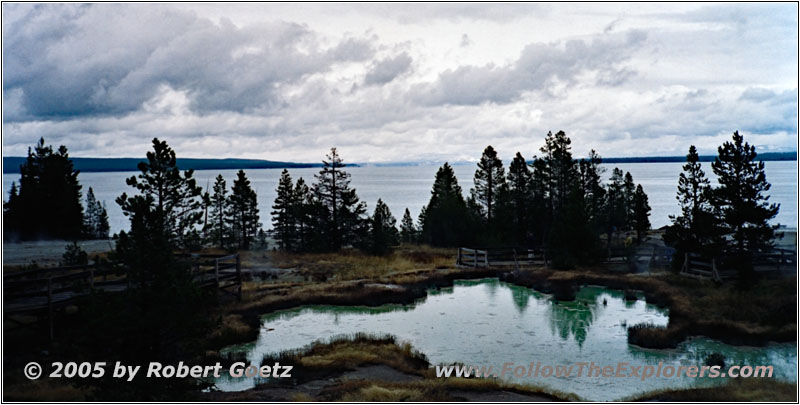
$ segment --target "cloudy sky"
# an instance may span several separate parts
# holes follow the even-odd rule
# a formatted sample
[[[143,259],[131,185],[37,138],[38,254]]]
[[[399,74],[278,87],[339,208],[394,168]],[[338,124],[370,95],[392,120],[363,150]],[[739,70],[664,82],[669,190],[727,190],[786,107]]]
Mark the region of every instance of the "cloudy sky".
[[[291,161],[319,161],[330,146],[337,146],[347,162],[475,160],[489,143],[506,159],[519,150],[528,158],[538,150],[547,131],[565,130],[573,140],[574,152],[581,157],[594,147],[602,156],[683,155],[691,143],[707,154],[737,129],[764,152],[797,149],[798,54],[797,5],[793,4],[373,4],[44,4],[6,4],[2,4],[3,156],[22,155],[41,135],[50,143],[67,145],[73,156],[143,157],[153,137],[164,138],[184,157],[236,157]]]

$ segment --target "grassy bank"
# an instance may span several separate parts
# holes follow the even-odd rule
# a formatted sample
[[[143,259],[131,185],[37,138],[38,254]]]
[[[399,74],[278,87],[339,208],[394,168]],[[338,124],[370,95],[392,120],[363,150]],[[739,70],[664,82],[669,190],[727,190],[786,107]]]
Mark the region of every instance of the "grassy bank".
[[[723,385],[715,387],[697,388],[674,390],[662,390],[624,399],[626,401],[649,402],[723,402],[797,402],[797,385],[781,382],[766,378],[753,378],[751,379],[734,379]]]
[[[352,336],[341,336],[314,343],[306,347],[263,359],[262,364],[280,363],[294,365],[291,381],[284,382],[277,380],[240,393],[210,393],[208,400],[240,401],[259,400],[343,401],[347,402],[384,401],[463,401],[479,397],[487,400],[498,399],[497,395],[512,395],[519,400],[536,401],[551,401],[580,400],[576,396],[538,387],[506,383],[495,379],[469,378],[437,378],[425,355],[415,350],[407,343],[401,343],[391,336],[359,334]]]

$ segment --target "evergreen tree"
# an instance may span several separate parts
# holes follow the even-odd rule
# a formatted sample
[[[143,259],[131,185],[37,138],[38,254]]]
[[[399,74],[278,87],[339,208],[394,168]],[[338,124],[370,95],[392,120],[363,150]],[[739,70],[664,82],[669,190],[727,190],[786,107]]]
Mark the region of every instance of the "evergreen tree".
[[[238,170],[237,177],[232,186],[232,192],[229,198],[228,207],[228,216],[232,225],[232,232],[235,244],[241,249],[249,249],[261,226],[258,209],[256,192],[251,188],[250,182],[247,178],[244,170]]]
[[[641,243],[643,236],[650,228],[649,216],[651,209],[648,202],[648,197],[644,192],[640,183],[635,190],[633,200],[633,227],[637,235],[637,243]]]
[[[550,206],[556,216],[566,203],[568,196],[572,191],[573,187],[577,181],[577,168],[571,152],[571,141],[563,131],[559,131],[555,135],[550,132],[546,135],[545,144],[541,149],[543,162],[544,175],[547,182],[547,192]]]
[[[673,258],[673,265],[678,269],[683,263],[685,254],[691,252],[701,254],[711,259],[719,253],[720,240],[718,226],[715,219],[714,208],[711,204],[711,186],[701,166],[696,148],[693,144],[689,149],[683,171],[680,175],[676,198],[679,202],[682,214],[678,216],[670,216],[672,224],[666,228],[663,241],[677,249]]]
[[[381,199],[378,199],[373,215],[370,222],[370,238],[368,246],[368,251],[373,254],[378,255],[384,255],[391,252],[391,247],[399,243],[399,234],[396,227],[396,221],[389,208]]]
[[[626,172],[624,177],[623,190],[625,210],[625,230],[629,230],[634,229],[634,202],[636,187],[630,172]]]
[[[330,153],[323,162],[323,168],[316,177],[317,181],[313,189],[316,199],[321,203],[325,210],[324,215],[320,222],[324,226],[323,233],[328,242],[329,250],[339,250],[346,242],[355,245],[362,239],[367,224],[365,220],[366,210],[366,204],[360,201],[355,190],[350,187],[350,174],[342,170],[345,166],[336,149],[332,148]]]
[[[108,219],[107,211],[104,204],[98,201],[95,196],[92,188],[90,187],[87,192],[84,224],[86,235],[87,237],[95,239],[107,239],[110,229]]]
[[[493,216],[496,212],[497,201],[500,194],[504,192],[507,185],[502,161],[498,157],[496,152],[490,144],[485,149],[478,163],[478,168],[475,173],[474,178],[475,187],[471,190],[471,194],[476,201],[485,209],[485,220],[491,224]]]
[[[547,235],[552,224],[553,218],[552,214],[553,210],[550,205],[551,201],[548,194],[549,186],[549,181],[547,165],[545,160],[534,156],[532,165],[532,181],[531,185],[532,197],[532,203],[530,208],[532,225],[531,228],[532,238],[534,246],[544,246],[547,239]]]
[[[320,250],[324,250],[325,246],[324,240],[320,232],[322,225],[320,221],[324,216],[325,209],[320,202],[315,199],[309,188],[305,183],[304,178],[298,178],[295,185],[293,200],[293,209],[297,227],[297,250],[301,251]]]
[[[614,168],[607,188],[605,208],[605,219],[604,224],[607,236],[608,249],[611,248],[612,239],[616,232],[621,230],[626,229],[628,216],[627,201],[625,191],[625,182],[622,170],[618,168]]]
[[[728,141],[718,148],[718,155],[712,163],[712,168],[718,179],[719,187],[713,190],[713,203],[719,210],[719,219],[723,231],[729,236],[733,243],[726,249],[739,271],[742,280],[750,279],[752,275],[752,259],[754,254],[772,250],[776,227],[769,224],[769,220],[776,216],[780,205],[768,203],[769,196],[765,194],[771,187],[766,178],[763,161],[756,161],[755,147],[744,141],[743,136],[736,131],[733,135],[732,141]]]
[[[212,189],[212,194],[209,195],[207,209],[210,211],[209,220],[207,224],[208,232],[208,239],[216,246],[223,249],[227,244],[230,233],[230,225],[228,224],[226,216],[228,200],[228,193],[226,181],[221,174],[218,174]]]
[[[174,247],[188,247],[191,240],[198,236],[196,228],[200,223],[203,215],[201,194],[203,189],[196,185],[192,169],[181,173],[177,167],[175,153],[166,142],[153,138],[153,151],[147,152],[147,161],[138,163],[140,174],[127,179],[126,183],[139,191],[140,195],[129,197],[125,192],[116,200],[125,215],[130,217],[136,213],[148,218],[152,217],[153,222],[147,224],[151,231],[156,232]],[[152,212],[147,208],[153,203]]]
[[[52,146],[46,146],[42,137],[33,150],[29,149],[26,161],[20,167],[20,178],[18,194],[12,196],[6,206],[6,218],[14,218],[5,226],[7,238],[19,238],[25,240],[44,239],[80,239],[84,232],[84,214],[81,202],[81,187],[78,181],[78,172],[74,168],[66,147],[62,145],[55,152]]]
[[[8,201],[5,201],[3,205],[3,228],[5,237],[8,238],[12,235],[18,235],[20,225],[19,224],[19,219],[18,215],[20,215],[21,211],[18,207],[19,201],[18,190],[16,182],[12,182]]]
[[[533,178],[530,168],[521,154],[518,151],[510,165],[507,177],[508,183],[508,203],[509,213],[511,217],[510,222],[510,231],[513,235],[514,243],[520,245],[525,245],[528,241],[528,229],[530,226],[530,211],[533,203],[534,195],[532,187]]]
[[[401,236],[401,241],[404,243],[413,243],[417,241],[417,230],[408,208],[406,208],[403,217],[401,221],[401,228],[400,232]]]
[[[606,191],[602,183],[602,175],[605,169],[600,166],[602,159],[594,150],[591,150],[588,159],[582,159],[579,163],[580,181],[583,193],[586,203],[586,213],[588,218],[596,232],[600,231],[602,225]]]
[[[453,170],[450,164],[446,163],[438,169],[432,189],[430,201],[423,209],[420,215],[420,223],[422,230],[422,240],[436,246],[456,246],[465,242],[471,241],[467,220],[470,216],[467,209],[467,205]]]
[[[284,169],[281,174],[277,191],[277,196],[273,205],[272,218],[273,226],[280,249],[289,251],[295,248],[294,243],[297,224],[295,218],[298,213],[297,208],[298,203],[295,192],[294,185],[288,170]]]

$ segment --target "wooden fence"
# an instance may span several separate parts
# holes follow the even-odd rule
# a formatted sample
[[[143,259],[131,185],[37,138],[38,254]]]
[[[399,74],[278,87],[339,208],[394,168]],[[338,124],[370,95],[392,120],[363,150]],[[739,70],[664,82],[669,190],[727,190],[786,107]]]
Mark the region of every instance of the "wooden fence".
[[[547,264],[547,258],[543,249],[535,249],[511,247],[491,248],[462,248],[458,249],[456,265],[460,267],[477,267],[504,266],[518,266],[522,264]]]
[[[53,339],[53,319],[55,311],[78,302],[96,292],[121,292],[127,290],[134,281],[129,275],[126,267],[114,263],[37,269],[10,273],[3,276],[3,318],[13,320],[14,315],[32,315],[37,316],[46,315],[49,321],[50,338]],[[215,288],[241,298],[241,265],[239,254],[225,255],[183,255],[191,264],[191,274],[194,282],[202,288]]]
[[[720,282],[737,277],[737,272],[732,269],[721,268],[719,261],[715,258],[707,258],[695,253],[686,253],[684,256],[684,262],[681,269],[680,274],[689,277],[709,279]],[[775,249],[767,253],[757,254],[753,259],[753,270],[756,274],[764,276],[779,275],[789,272],[796,275],[797,267],[797,256],[795,251],[784,249]]]

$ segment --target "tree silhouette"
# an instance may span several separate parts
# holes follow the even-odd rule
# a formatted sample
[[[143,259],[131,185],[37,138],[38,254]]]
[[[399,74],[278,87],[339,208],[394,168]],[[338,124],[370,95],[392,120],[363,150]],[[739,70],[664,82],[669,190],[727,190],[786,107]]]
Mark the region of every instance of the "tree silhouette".
[[[45,146],[44,139],[41,138],[33,150],[29,149],[26,161],[20,167],[20,178],[18,192],[10,194],[9,202],[4,206],[5,212],[4,218],[14,218],[4,225],[6,238],[19,238],[23,240],[46,239],[80,239],[84,233],[84,214],[81,202],[81,187],[78,180],[78,171],[74,169],[66,147],[62,145],[55,152],[52,146]]]
[[[755,147],[744,141],[743,136],[736,131],[731,139],[718,148],[718,155],[712,163],[712,169],[718,177],[719,187],[712,192],[713,203],[719,210],[722,229],[734,242],[726,248],[727,252],[731,255],[742,279],[747,281],[752,275],[752,259],[754,254],[772,249],[777,225],[769,225],[768,221],[776,216],[780,205],[769,203],[769,196],[764,194],[771,188],[765,176],[764,162],[755,160],[757,155]]]
[[[498,197],[507,188],[503,164],[493,147],[489,144],[485,149],[478,163],[478,168],[475,173],[474,178],[474,187],[471,191],[472,196],[485,210],[487,223],[491,223],[493,214],[495,214]]]
[[[272,217],[273,227],[280,249],[285,250],[292,250],[294,247],[295,231],[297,226],[295,218],[297,214],[297,208],[298,202],[296,196],[293,182],[288,170],[284,169],[281,174],[278,187],[276,191],[277,195],[273,206]]]
[[[239,170],[232,186],[232,192],[229,198],[228,213],[227,215],[231,222],[233,238],[236,245],[241,249],[249,249],[256,236],[261,226],[259,215],[256,192],[251,188],[250,182],[247,178],[244,170]]]
[[[317,181],[314,185],[313,192],[326,211],[321,221],[324,226],[324,234],[328,241],[329,248],[335,251],[341,249],[345,240],[350,244],[356,245],[363,236],[365,229],[366,204],[360,201],[355,190],[350,187],[350,174],[342,170],[345,166],[336,149],[332,148],[323,163],[323,167],[315,177]]]
[[[416,242],[417,238],[417,230],[408,208],[406,208],[403,217],[401,221],[401,228],[400,233],[402,242],[407,243],[412,243]]]

